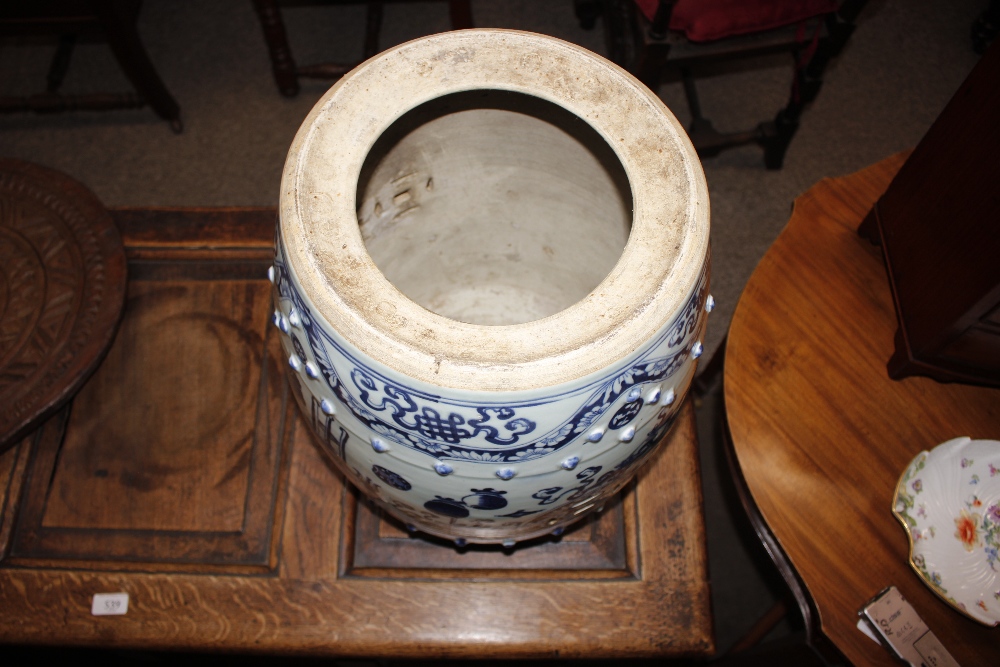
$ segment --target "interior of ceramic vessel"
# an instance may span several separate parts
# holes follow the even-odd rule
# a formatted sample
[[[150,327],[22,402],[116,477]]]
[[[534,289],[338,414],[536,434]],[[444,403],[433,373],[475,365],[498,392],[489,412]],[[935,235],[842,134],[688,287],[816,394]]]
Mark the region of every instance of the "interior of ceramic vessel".
[[[383,134],[368,155],[358,182],[358,222],[370,256],[389,281],[411,300],[433,312],[455,320],[482,325],[506,325],[533,321],[557,313],[582,299],[599,284],[619,260],[631,229],[632,197],[625,171],[609,145],[590,125],[559,106],[529,95],[482,89],[446,96],[421,105],[398,120]]]

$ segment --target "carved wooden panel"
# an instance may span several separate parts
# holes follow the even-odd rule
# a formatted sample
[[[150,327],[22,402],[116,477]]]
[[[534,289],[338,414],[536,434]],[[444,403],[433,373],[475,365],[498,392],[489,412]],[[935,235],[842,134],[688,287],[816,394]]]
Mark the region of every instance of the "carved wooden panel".
[[[271,302],[266,273],[269,255],[258,251],[220,262],[198,256],[196,248],[153,248],[132,254],[125,320],[105,361],[67,409],[42,427],[27,472],[27,482],[10,553],[11,562],[40,564],[55,559],[72,561],[83,567],[123,567],[122,563],[141,563],[143,568],[187,565],[200,570],[234,566],[268,569],[274,565],[273,541],[281,456],[293,424],[277,339],[268,325]]]
[[[537,570],[544,570],[549,577],[559,579],[616,579],[635,576],[626,557],[626,531],[621,496],[608,505],[604,511],[570,528],[561,538],[543,537],[525,542],[510,550],[494,545],[471,544],[458,550],[450,541],[422,535],[410,535],[401,524],[352,492],[345,503],[345,523],[341,575],[347,577],[374,577],[404,579],[433,576],[484,578],[498,576],[508,580],[521,577],[520,572],[526,572],[525,577],[537,577]],[[635,545],[630,545],[630,552],[635,554]],[[634,504],[629,501],[629,506],[634,512]]]
[[[121,313],[125,282],[125,258],[119,233],[106,210],[84,186],[60,173],[18,160],[0,159],[0,407],[0,452],[10,447],[70,397],[93,371],[110,344]]]
[[[544,570],[549,577],[560,579],[615,579],[635,576],[635,544],[627,544],[624,503],[632,513],[635,509],[632,496],[619,497],[607,505],[604,511],[572,527],[560,539],[548,536],[525,542],[510,550],[494,545],[470,545],[457,550],[450,541],[423,536],[412,537],[402,524],[353,492],[345,504],[345,531],[343,576],[409,578],[433,576],[459,577],[464,576],[477,578],[499,576],[508,579],[537,577],[537,570]],[[627,557],[628,552],[634,557],[631,563]]]

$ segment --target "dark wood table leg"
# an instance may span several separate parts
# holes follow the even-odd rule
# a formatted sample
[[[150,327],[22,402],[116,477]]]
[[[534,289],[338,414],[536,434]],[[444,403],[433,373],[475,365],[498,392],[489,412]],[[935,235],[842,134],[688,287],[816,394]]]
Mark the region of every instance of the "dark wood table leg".
[[[296,66],[290,50],[282,17],[275,0],[252,0],[260,21],[268,48],[275,80],[281,94],[288,97],[293,97],[298,94],[300,88],[297,77]]]
[[[120,66],[137,91],[159,116],[169,122],[174,132],[180,133],[183,127],[180,115],[180,108],[166,87],[152,63],[138,35],[134,20],[128,16],[121,0],[94,0],[93,6],[103,26],[108,43]]]
[[[470,0],[449,0],[449,11],[452,28],[456,30],[461,29],[469,29],[474,27]]]
[[[812,598],[778,541],[770,530],[758,509],[737,461],[724,406],[723,403],[720,416],[720,425],[723,435],[726,460],[737,494],[755,532],[788,588],[802,616],[805,628],[805,643],[825,661],[832,664],[848,664],[846,658],[820,630],[818,611]]]

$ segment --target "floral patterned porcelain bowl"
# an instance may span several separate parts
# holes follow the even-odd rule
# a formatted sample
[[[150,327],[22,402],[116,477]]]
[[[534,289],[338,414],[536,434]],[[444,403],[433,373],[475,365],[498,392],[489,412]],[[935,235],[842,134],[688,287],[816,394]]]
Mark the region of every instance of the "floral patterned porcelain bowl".
[[[561,530],[605,505],[652,454],[675,418],[695,372],[708,311],[709,231],[708,192],[700,162],[682,127],[657,97],[627,72],[578,46],[540,35],[504,30],[473,30],[441,34],[400,45],[362,64],[338,82],[315,106],[291,144],[283,175],[274,267],[274,323],[279,329],[297,398],[323,449],[356,487],[411,528],[463,543],[514,543]]]
[[[1000,623],[1000,500],[1000,441],[978,440],[962,437],[942,443],[929,452],[921,452],[910,464],[897,485],[893,511],[906,530],[910,541],[910,564],[922,580],[938,595],[955,608],[983,624],[994,626]]]

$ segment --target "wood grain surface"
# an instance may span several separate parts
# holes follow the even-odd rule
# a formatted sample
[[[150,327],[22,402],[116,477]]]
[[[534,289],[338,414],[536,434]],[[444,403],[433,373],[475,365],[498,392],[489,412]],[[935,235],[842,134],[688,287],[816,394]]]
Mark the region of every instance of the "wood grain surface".
[[[889,653],[856,629],[858,608],[885,586],[896,585],[962,666],[1000,664],[1000,629],[984,627],[947,606],[931,592],[908,566],[908,539],[891,512],[894,489],[906,466],[918,453],[954,437],[993,438],[1000,436],[1000,391],[957,384],[940,384],[924,377],[890,381],[885,367],[892,353],[896,320],[881,251],[858,236],[856,229],[906,157],[898,155],[844,178],[823,180],[796,200],[791,220],[751,277],[733,317],[726,354],[724,388],[728,425],[738,463],[758,510],[814,601],[821,631],[856,665],[896,665]]]
[[[436,540],[413,537],[365,504],[329,465],[286,395],[279,354],[268,331],[269,287],[264,274],[272,256],[273,209],[130,209],[112,211],[124,237],[131,278],[125,320],[106,363],[69,407],[0,458],[0,643],[11,643],[371,657],[529,657],[708,656],[714,651],[697,446],[692,406],[688,403],[648,467],[604,513],[563,536],[505,551],[499,547],[459,549]],[[94,618],[89,611],[93,594],[129,592],[128,615]]]

